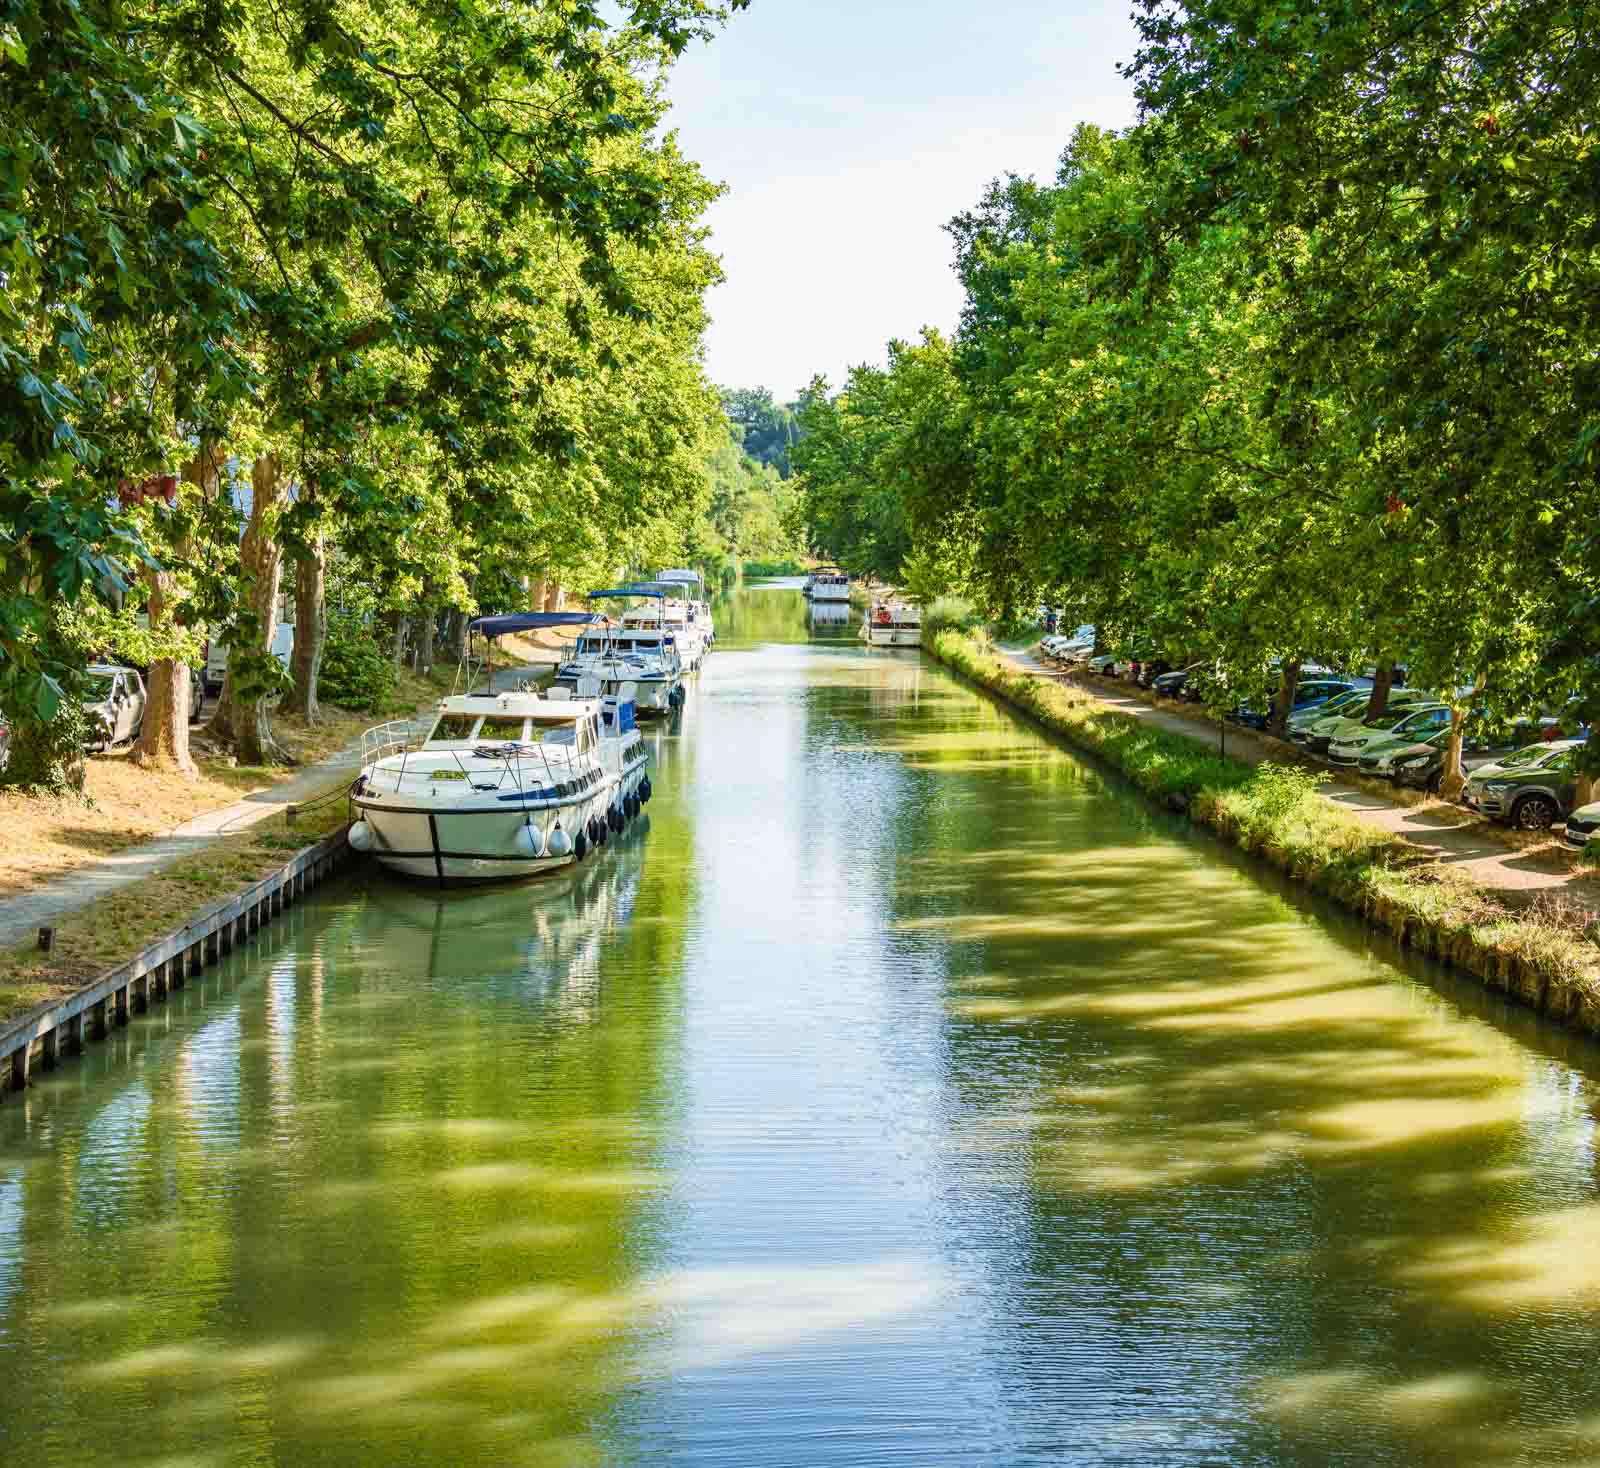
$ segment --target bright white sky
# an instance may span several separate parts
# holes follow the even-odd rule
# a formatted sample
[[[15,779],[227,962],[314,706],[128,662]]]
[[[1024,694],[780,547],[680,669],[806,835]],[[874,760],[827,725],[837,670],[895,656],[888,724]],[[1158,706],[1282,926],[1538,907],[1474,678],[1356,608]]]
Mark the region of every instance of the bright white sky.
[[[990,6],[944,0],[755,0],[712,43],[692,48],[673,71],[671,117],[684,152],[730,189],[708,220],[728,280],[712,294],[707,366],[713,381],[730,386],[766,386],[787,401],[819,370],[837,386],[849,364],[882,360],[889,337],[913,338],[923,324],[953,328],[961,306],[945,221],[976,202],[987,181],[1008,171],[1049,179],[1074,126],[1082,120],[1120,129],[1135,119],[1130,86],[1115,70],[1136,48],[1126,0],[991,0]]]

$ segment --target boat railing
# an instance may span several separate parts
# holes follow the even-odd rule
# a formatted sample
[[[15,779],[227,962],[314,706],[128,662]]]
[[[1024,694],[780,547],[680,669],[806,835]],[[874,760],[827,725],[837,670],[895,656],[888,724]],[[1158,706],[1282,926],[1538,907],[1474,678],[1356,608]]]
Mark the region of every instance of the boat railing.
[[[361,763],[365,767],[384,758],[409,752],[420,746],[419,730],[411,720],[399,720],[368,728],[362,735]]]

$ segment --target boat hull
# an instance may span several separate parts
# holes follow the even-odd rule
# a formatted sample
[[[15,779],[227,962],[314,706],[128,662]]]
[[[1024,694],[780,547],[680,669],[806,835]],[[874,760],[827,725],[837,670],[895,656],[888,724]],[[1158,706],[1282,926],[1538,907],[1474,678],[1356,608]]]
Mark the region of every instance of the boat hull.
[[[869,645],[875,647],[902,648],[919,648],[921,644],[921,631],[919,627],[890,627],[868,626],[864,628],[864,636]]]
[[[576,864],[577,854],[553,855],[548,852],[549,835],[559,824],[571,840],[585,832],[586,856],[599,850],[587,840],[591,822],[605,823],[609,810],[637,791],[647,772],[642,760],[619,778],[596,788],[586,797],[557,804],[512,801],[454,807],[441,804],[411,804],[404,801],[354,797],[352,803],[372,832],[371,857],[391,871],[440,884],[519,880],[549,875]],[[541,830],[541,855],[532,856],[518,846],[519,832],[530,822]]]

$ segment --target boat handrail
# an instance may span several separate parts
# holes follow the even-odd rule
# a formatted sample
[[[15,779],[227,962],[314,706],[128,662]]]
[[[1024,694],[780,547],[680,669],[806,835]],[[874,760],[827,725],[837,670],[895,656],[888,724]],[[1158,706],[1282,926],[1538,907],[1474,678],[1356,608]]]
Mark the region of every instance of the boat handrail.
[[[362,734],[361,761],[363,768],[384,758],[409,752],[420,744],[417,727],[412,720],[397,720],[370,728]]]

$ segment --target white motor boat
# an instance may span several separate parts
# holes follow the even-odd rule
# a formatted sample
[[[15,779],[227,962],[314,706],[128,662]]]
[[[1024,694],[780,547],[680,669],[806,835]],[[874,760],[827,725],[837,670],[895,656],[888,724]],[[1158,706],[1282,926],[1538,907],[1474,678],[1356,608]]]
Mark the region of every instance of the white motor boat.
[[[706,596],[704,580],[698,571],[691,569],[668,569],[660,572],[656,579],[658,584],[681,586],[688,613],[688,621],[691,628],[699,633],[703,651],[709,651],[715,642],[714,619]]]
[[[641,716],[668,714],[683,701],[683,667],[674,635],[654,624],[643,626],[593,624],[576,642],[572,655],[557,668],[556,686],[580,691],[588,682],[599,696],[616,696],[624,683],[632,686],[637,713]]]
[[[585,650],[558,669],[557,682],[577,688],[581,678],[593,678],[601,693],[612,693],[623,682],[634,682],[639,716],[666,715],[684,702],[683,677],[691,662],[673,620],[667,615],[667,594],[650,584],[591,592],[590,601],[620,600],[647,604],[624,609],[618,626],[607,621],[589,630],[579,644]]]
[[[363,767],[349,794],[358,817],[349,832],[350,844],[398,872],[439,882],[502,880],[547,873],[581,861],[635,818],[651,795],[646,752],[635,722],[632,689],[625,685],[610,697],[572,697],[567,690],[470,693],[442,699],[426,737],[416,743],[409,723],[370,729],[363,741]]]
[[[862,623],[860,635],[871,647],[897,647],[916,648],[921,646],[921,609],[904,601],[891,599],[874,602]]]
[[[813,573],[807,584],[806,595],[814,601],[849,602],[849,575],[838,568],[822,568]]]

